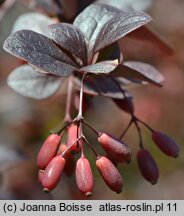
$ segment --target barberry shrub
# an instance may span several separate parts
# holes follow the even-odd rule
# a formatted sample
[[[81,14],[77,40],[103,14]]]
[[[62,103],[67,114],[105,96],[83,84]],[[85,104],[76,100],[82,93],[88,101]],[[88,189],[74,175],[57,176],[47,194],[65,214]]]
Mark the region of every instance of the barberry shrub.
[[[157,87],[161,87],[164,78],[160,72],[153,66],[146,63],[135,61],[123,61],[123,55],[118,48],[117,44],[118,40],[125,36],[129,37],[136,36],[140,37],[138,30],[148,33],[160,45],[167,48],[168,47],[149,31],[145,25],[153,19],[147,13],[139,11],[134,11],[124,12],[118,9],[108,5],[95,3],[89,6],[80,13],[75,19],[73,24],[65,23],[56,23],[48,26],[48,33],[42,34],[29,30],[20,30],[13,33],[8,37],[4,43],[4,49],[27,63],[15,69],[8,77],[8,85],[14,90],[22,95],[36,99],[43,99],[52,96],[59,89],[62,84],[64,79],[68,79],[68,86],[66,102],[66,110],[64,119],[52,132],[43,144],[38,155],[37,160],[39,182],[41,183],[45,191],[50,191],[56,187],[63,173],[70,177],[75,172],[76,183],[80,191],[87,196],[91,194],[93,189],[93,176],[89,161],[85,151],[87,145],[94,154],[96,158],[96,166],[105,182],[108,187],[113,191],[119,193],[122,191],[123,183],[122,177],[116,166],[120,163],[122,164],[131,162],[132,152],[130,147],[122,140],[132,124],[136,127],[139,137],[139,145],[140,149],[137,153],[137,160],[140,171],[144,178],[152,184],[156,183],[159,177],[159,172],[155,161],[149,152],[143,145],[142,137],[141,124],[150,130],[153,140],[160,150],[171,157],[177,157],[179,154],[179,148],[173,140],[161,132],[152,129],[149,125],[138,118],[134,112],[134,107],[133,98],[128,91],[128,87],[133,84],[140,85],[151,83]],[[84,99],[87,95],[100,96],[111,98],[120,109],[130,115],[130,122],[122,133],[118,138],[104,132],[99,132],[85,120],[83,113],[88,111],[84,107]],[[83,131],[83,126],[86,126],[94,132],[100,145],[107,155],[100,155],[96,150],[95,146],[89,142]],[[78,115],[74,118],[71,117],[72,107],[78,108]],[[67,135],[67,140],[65,145],[64,136],[65,132]],[[109,55],[109,50],[113,51],[113,55]],[[77,98],[73,100],[73,95]]]

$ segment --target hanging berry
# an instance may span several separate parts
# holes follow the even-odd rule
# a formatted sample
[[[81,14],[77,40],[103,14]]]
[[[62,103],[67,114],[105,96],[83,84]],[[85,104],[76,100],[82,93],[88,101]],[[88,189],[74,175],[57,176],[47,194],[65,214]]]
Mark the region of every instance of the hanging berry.
[[[140,149],[137,154],[137,160],[139,167],[141,173],[144,178],[152,184],[156,184],[159,177],[159,171],[157,165],[155,161],[151,155],[148,150],[144,149]]]
[[[105,182],[111,190],[116,192],[121,194],[123,185],[123,180],[121,176],[121,175],[118,170],[113,164],[107,157],[102,156],[96,159],[96,165],[103,178]]]
[[[61,138],[61,137],[56,134],[51,134],[45,141],[40,150],[37,158],[37,164],[38,168],[42,169],[43,171],[47,165],[57,153],[57,152]]]
[[[57,185],[59,181],[65,165],[65,160],[62,156],[58,155],[60,156],[55,156],[50,162],[47,166],[44,173],[42,181],[42,186],[44,187],[44,191],[48,192],[55,188]]]
[[[77,185],[81,192],[85,194],[87,196],[91,195],[93,187],[93,177],[90,165],[88,160],[83,156],[79,159],[78,160],[76,166],[76,170],[75,172]]]
[[[179,147],[174,140],[173,140],[168,136],[162,132],[158,131],[154,131],[152,134],[152,138],[155,143],[160,150],[167,155],[171,157],[174,157],[175,158],[179,156]]]

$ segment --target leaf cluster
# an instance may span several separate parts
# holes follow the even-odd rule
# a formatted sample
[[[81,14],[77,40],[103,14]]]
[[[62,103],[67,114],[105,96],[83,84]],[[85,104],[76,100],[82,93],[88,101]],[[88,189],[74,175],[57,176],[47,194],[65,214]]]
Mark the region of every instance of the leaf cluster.
[[[77,89],[81,81],[81,76],[85,73],[89,75],[85,83],[84,92],[95,95],[100,95],[115,98],[122,98],[121,90],[114,83],[114,79],[119,83],[122,88],[135,83],[143,84],[149,82],[161,87],[163,76],[152,66],[145,63],[132,61],[126,62],[122,61],[120,53],[118,59],[98,59],[103,50],[113,46],[117,41],[131,32],[143,26],[152,20],[148,13],[134,11],[128,12],[123,11],[108,5],[100,4],[95,3],[89,6],[81,13],[76,17],[73,24],[65,23],[50,24],[48,29],[50,38],[46,36],[31,30],[22,30],[12,33],[6,40],[4,44],[4,49],[17,57],[22,59],[28,63],[14,70],[10,75],[8,79],[8,84],[16,91],[26,96],[38,99],[46,98],[54,94],[59,88],[63,81],[63,77],[67,77],[73,74]]]

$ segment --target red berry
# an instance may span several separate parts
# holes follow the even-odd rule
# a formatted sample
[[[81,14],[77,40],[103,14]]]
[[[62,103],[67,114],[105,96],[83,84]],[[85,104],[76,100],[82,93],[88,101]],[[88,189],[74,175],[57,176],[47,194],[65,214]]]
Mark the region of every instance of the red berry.
[[[144,178],[152,184],[156,184],[159,177],[159,171],[155,161],[151,155],[148,150],[144,149],[140,149],[137,154],[137,160],[139,167],[141,173]]]
[[[124,98],[126,99],[113,99],[113,100],[119,108],[128,113],[134,113],[134,105],[132,99],[128,98]]]
[[[68,147],[72,145],[74,145],[69,149],[74,153],[78,153],[80,150],[80,145],[79,147],[78,143],[74,144],[76,142],[78,137],[77,138],[77,134],[78,126],[74,124],[73,124],[68,128],[68,132],[67,145]]]
[[[55,155],[56,155],[59,144],[60,143],[61,137],[56,134],[53,134],[51,135],[46,139],[39,152],[37,159],[37,165],[39,168],[44,170],[47,165]]]
[[[55,188],[59,181],[65,165],[65,160],[62,156],[58,155],[60,156],[55,156],[50,162],[47,166],[44,173],[42,181],[42,186],[44,187],[44,191],[48,191],[47,192]]]
[[[117,169],[109,159],[103,156],[96,159],[96,165],[103,178],[105,182],[111,190],[116,192],[118,193],[122,192],[123,183],[123,179],[122,179],[121,175]]]
[[[90,165],[88,160],[87,160],[84,156],[79,159],[78,160],[76,166],[76,170],[75,172],[77,185],[81,192],[85,194],[87,196],[91,195],[93,187],[93,177]]]
[[[167,155],[171,157],[178,157],[179,155],[179,148],[177,144],[176,145],[175,141],[170,138],[170,137],[163,133],[159,131],[154,131],[152,134],[152,138],[155,143],[160,150]]]
[[[124,143],[120,140],[117,139],[110,135],[105,133],[101,133],[99,137],[98,136],[98,141],[109,156],[118,162],[122,163],[125,162],[130,162],[131,158],[131,150],[129,146]]]

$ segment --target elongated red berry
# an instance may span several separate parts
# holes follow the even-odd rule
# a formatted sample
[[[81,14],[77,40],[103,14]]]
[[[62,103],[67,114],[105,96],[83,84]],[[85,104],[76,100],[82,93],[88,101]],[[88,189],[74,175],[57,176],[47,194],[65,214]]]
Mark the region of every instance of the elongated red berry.
[[[58,155],[59,156],[56,156],[50,161],[45,170],[42,180],[42,186],[44,187],[44,191],[48,191],[47,192],[55,188],[57,185],[59,181],[65,165],[65,160],[62,156]]]
[[[130,98],[127,98],[123,99],[113,99],[113,100],[119,108],[128,113],[133,113],[134,111],[134,107],[133,100]]]
[[[130,147],[121,141],[106,133],[101,133],[99,137],[98,136],[98,141],[109,156],[118,162],[122,162],[120,163],[126,162],[130,162],[131,158],[131,151]]]
[[[68,129],[67,145],[68,147],[72,145],[74,145],[69,149],[74,153],[78,153],[80,150],[80,146],[76,143],[77,144],[73,144],[77,141],[78,136],[77,138],[77,134],[78,126],[74,124],[72,124]]]
[[[51,135],[46,139],[39,152],[37,159],[37,165],[40,169],[44,170],[47,165],[56,154],[57,154],[57,150],[61,139],[61,137],[56,134],[53,134]]]
[[[116,192],[118,193],[122,192],[123,182],[123,180],[120,173],[119,172],[112,162],[107,158],[103,156],[100,157],[96,159],[96,165],[103,178],[105,182],[111,190]]]
[[[93,177],[90,165],[88,160],[83,156],[77,161],[75,174],[76,176],[76,182],[79,189],[79,190],[87,196],[91,195],[93,187]]]
[[[156,184],[159,177],[159,171],[157,165],[155,161],[151,155],[148,150],[144,149],[140,149],[137,154],[137,160],[139,167],[141,173],[144,178],[152,184]]]
[[[178,157],[179,155],[179,147],[174,140],[173,141],[170,137],[163,133],[159,131],[154,131],[152,134],[152,138],[155,143],[160,150],[167,155],[171,157]]]

